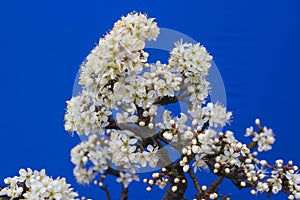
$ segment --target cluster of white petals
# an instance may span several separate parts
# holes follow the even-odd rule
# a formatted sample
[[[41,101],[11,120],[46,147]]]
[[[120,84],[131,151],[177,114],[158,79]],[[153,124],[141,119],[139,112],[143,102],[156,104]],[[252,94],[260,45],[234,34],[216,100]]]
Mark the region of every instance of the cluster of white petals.
[[[119,177],[115,180],[118,182],[123,184],[126,189],[128,186],[133,180],[138,181],[139,181],[138,175],[137,177],[136,175],[132,173],[120,172]]]
[[[108,125],[108,116],[112,113],[103,105],[101,100],[96,98],[93,94],[86,91],[83,91],[81,95],[73,98],[67,102],[67,108],[68,110],[65,116],[66,121],[65,126],[66,131],[75,131],[79,134],[88,133],[103,133],[103,128]]]
[[[257,143],[258,147],[258,151],[262,152],[263,151],[268,151],[272,149],[272,146],[270,145],[274,144],[275,140],[274,134],[272,129],[265,127],[258,127],[260,128],[259,132],[257,132],[253,131],[253,127],[249,127],[251,128],[247,128],[245,136],[253,136],[252,141],[256,143]],[[256,121],[259,122],[259,120]]]
[[[131,84],[132,81],[136,81],[135,78],[142,70],[147,60],[148,54],[143,51],[145,44],[145,40],[150,40],[154,39],[158,36],[159,30],[153,18],[148,18],[144,15],[136,13],[132,13],[115,23],[114,27],[105,37],[100,39],[99,43],[92,51],[81,66],[80,83],[83,88],[82,93],[78,96],[72,98],[71,100],[67,101],[68,105],[65,117],[65,129],[70,132],[76,131],[79,134],[84,134],[88,135],[96,132],[103,133],[103,128],[108,125],[108,117],[111,113],[110,109],[115,109],[118,97],[122,90],[128,90],[135,93],[135,88],[123,88],[123,84]],[[130,96],[125,96],[125,101],[131,98]],[[137,98],[143,98],[138,94],[132,94],[137,96]],[[115,84],[117,82],[123,83],[121,85]]]
[[[39,199],[60,200],[68,200],[77,199],[78,194],[72,190],[74,188],[70,188],[70,184],[67,184],[65,178],[58,178],[54,179],[51,177],[46,175],[46,173],[44,169],[40,171],[32,170],[29,168],[26,169],[28,170],[22,169],[19,170],[19,176],[9,177],[3,180],[8,186],[3,188],[0,192],[0,196],[6,195],[12,199],[22,199],[35,200]]]
[[[149,167],[155,167],[159,159],[158,152],[157,154],[158,147],[154,148],[150,143],[145,149],[138,146],[139,139],[132,138],[132,133],[128,131],[115,131],[110,133],[109,151],[111,152],[112,156],[112,161],[116,166],[120,166],[133,172],[137,169],[141,167],[146,167],[148,163]]]
[[[261,160],[260,163],[265,170],[258,170],[258,174],[257,179],[254,183],[257,187],[250,192],[254,195],[258,193],[262,193],[264,192],[276,194],[281,191],[285,192],[288,196],[288,199],[300,199],[300,174],[298,174],[298,168],[295,164],[294,166],[292,161],[289,161],[285,166],[282,159],[277,159],[275,164],[271,166],[265,160]]]
[[[206,122],[211,127],[225,126],[229,121],[232,115],[232,113],[231,112],[227,112],[225,107],[220,104],[217,104],[209,103],[199,111],[199,109],[196,110],[190,109],[189,112],[193,118],[193,123],[197,124],[202,127]]]
[[[109,138],[108,140],[103,137],[97,137],[97,135],[93,135],[89,136],[88,141],[83,141],[71,150],[71,160],[74,165],[75,163],[74,174],[78,183],[85,184],[90,184],[98,174],[105,174],[109,173],[108,170],[111,166],[116,166],[121,172],[118,176],[117,181],[119,182],[127,177],[126,181],[124,181],[124,185],[127,187],[132,180],[139,180],[135,175],[136,171],[141,167],[147,167],[145,166],[155,167],[159,159],[157,150],[159,148],[155,148],[151,145],[149,145],[144,149],[137,144],[140,138],[134,137],[133,133],[127,130],[119,131],[112,131],[108,130]]]
[[[91,182],[95,178],[98,173],[103,173],[108,167],[108,160],[112,158],[108,151],[108,141],[103,138],[101,140],[95,135],[91,135],[87,142],[82,142],[76,146],[71,150],[71,160],[74,165],[75,163],[74,174],[78,183],[87,184]]]
[[[206,48],[198,43],[197,44],[185,43],[181,40],[175,44],[175,47],[170,53],[169,65],[172,71],[182,74],[184,78],[184,82],[185,87],[183,88],[188,96],[189,96],[188,100],[193,102],[193,106],[196,110],[200,108],[202,103],[204,103],[209,94],[209,82],[205,79],[208,73],[211,66],[212,56],[208,54]]]

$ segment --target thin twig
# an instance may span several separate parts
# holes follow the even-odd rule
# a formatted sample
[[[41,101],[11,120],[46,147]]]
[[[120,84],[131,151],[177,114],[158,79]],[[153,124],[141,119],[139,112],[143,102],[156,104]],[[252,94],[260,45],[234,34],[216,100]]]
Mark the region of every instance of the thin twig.
[[[105,186],[100,186],[100,187],[105,193],[106,194],[107,200],[111,200],[111,198],[107,185]]]
[[[252,150],[258,146],[258,143],[253,141],[251,141],[251,142],[248,146],[249,149]]]
[[[192,172],[191,168],[189,168],[188,173],[194,184],[194,186],[201,197],[202,191],[200,185],[197,178],[193,172]]]
[[[122,184],[122,192],[120,200],[127,200],[128,198],[128,188],[123,185],[125,184]]]
[[[219,176],[218,179],[215,180],[209,187],[207,191],[209,193],[211,193],[216,192],[218,187],[222,182],[224,178],[224,176]]]

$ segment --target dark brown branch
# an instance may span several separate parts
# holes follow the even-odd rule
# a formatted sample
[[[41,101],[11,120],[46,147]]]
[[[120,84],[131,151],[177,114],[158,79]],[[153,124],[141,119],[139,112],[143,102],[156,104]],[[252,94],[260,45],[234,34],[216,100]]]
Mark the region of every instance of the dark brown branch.
[[[128,198],[128,187],[125,187],[122,183],[122,192],[120,200],[127,200]]]
[[[110,167],[106,170],[106,173],[104,174],[108,174],[118,177],[120,176],[120,172],[119,171],[114,169]]]
[[[166,96],[163,97],[158,99],[154,102],[154,105],[162,105],[162,106],[164,105],[176,103],[178,102],[178,100],[176,96],[172,97]]]
[[[209,154],[205,157],[209,159],[211,158],[214,158],[218,156],[222,153],[224,152],[225,144],[226,143],[222,143],[221,146],[220,150],[217,152],[213,154]]]
[[[248,146],[249,149],[252,150],[257,147],[258,143],[257,145],[257,142],[251,141],[251,142]]]
[[[100,186],[101,189],[105,192],[107,199],[107,200],[111,200],[111,197],[109,192],[108,189],[107,185],[105,186]]]
[[[189,168],[188,173],[193,182],[194,186],[196,189],[199,195],[201,195],[202,191],[199,183],[197,178],[193,172],[192,172],[191,168]]]
[[[218,190],[219,185],[221,184],[224,178],[224,176],[219,176],[209,187],[207,190],[208,194],[209,193],[217,192]]]
[[[121,129],[113,118],[109,116],[108,119],[109,125],[106,126],[105,129],[113,129],[120,130]]]
[[[5,195],[4,196],[0,196],[0,200],[10,200],[10,197],[9,197]]]
[[[144,110],[141,106],[140,108],[136,103],[135,105],[137,112],[139,120],[143,119],[144,118],[143,115]]]
[[[121,195],[120,200],[127,200],[128,198],[128,188],[123,185],[125,184],[122,184],[122,191]],[[120,172],[121,171],[117,170],[114,169],[110,167],[107,169],[105,174],[108,174],[118,177],[120,176]],[[108,193],[107,192],[108,196],[107,194],[107,197],[109,197],[108,199],[111,197],[109,196],[108,195],[110,194]],[[108,192],[108,190],[106,191]]]
[[[165,193],[162,199],[163,200],[181,200],[184,196],[184,194],[186,190],[188,185],[187,184],[186,178],[181,166],[179,165],[178,164],[175,168],[170,165],[170,166],[166,168],[171,172],[169,173],[170,179],[170,186]],[[179,178],[181,180],[185,180],[185,182],[183,184],[182,181],[176,184],[174,181],[175,178]],[[177,186],[177,190],[174,192],[173,193],[172,188],[175,184]]]

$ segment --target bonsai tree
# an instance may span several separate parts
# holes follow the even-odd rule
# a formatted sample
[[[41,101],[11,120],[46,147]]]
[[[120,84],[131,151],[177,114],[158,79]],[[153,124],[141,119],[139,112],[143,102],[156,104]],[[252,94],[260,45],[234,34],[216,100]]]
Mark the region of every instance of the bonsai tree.
[[[109,175],[116,177],[116,181],[122,185],[120,199],[124,200],[128,198],[128,189],[132,181],[144,181],[145,187],[145,192],[151,191],[153,187],[166,188],[162,200],[177,200],[184,199],[188,180],[191,179],[196,190],[195,199],[229,199],[231,194],[222,194],[219,190],[221,184],[224,179],[228,179],[239,189],[249,188],[252,195],[263,193],[270,197],[280,192],[285,193],[289,199],[300,199],[300,177],[297,172],[298,168],[292,161],[285,162],[279,159],[273,165],[258,157],[259,153],[271,150],[275,140],[273,131],[260,123],[259,119],[255,120],[255,127],[246,128],[245,136],[250,138],[249,144],[245,144],[237,140],[233,132],[229,130],[222,130],[231,120],[232,113],[227,111],[225,106],[220,103],[211,103],[210,98],[211,86],[207,79],[211,65],[212,57],[203,45],[188,43],[182,40],[176,42],[172,50],[167,63],[156,62],[148,63],[148,53],[144,51],[146,40],[156,40],[160,31],[154,19],[140,13],[132,12],[115,23],[113,28],[103,37],[81,65],[79,83],[83,90],[67,102],[67,108],[65,116],[65,129],[72,134],[76,133],[85,139],[71,150],[71,161],[75,165],[74,174],[78,183],[83,184],[96,183],[105,193],[108,199],[112,199],[105,179]],[[23,177],[27,170],[20,170],[20,177],[5,182],[9,185],[1,190],[0,194],[14,198],[20,196],[30,199],[27,194],[35,190],[33,185],[27,185],[29,179]],[[199,173],[214,173],[218,178],[206,186],[197,179]],[[152,175],[145,179],[140,180],[139,173],[153,171]],[[77,196],[71,192],[68,198],[54,195],[53,199],[73,199]],[[172,155],[175,150],[178,156],[174,159]],[[26,185],[21,189],[15,185]],[[65,185],[63,191],[70,191]],[[185,105],[183,110],[179,105]]]
[[[127,199],[128,186],[131,181],[139,179],[136,173],[142,168],[149,166],[155,169],[159,168],[161,172],[156,172],[148,179],[143,180],[147,185],[145,189],[149,191],[156,186],[161,188],[168,187],[163,199],[183,199],[187,185],[187,179],[191,177],[197,190],[196,199],[214,199],[221,197],[226,199],[226,195],[218,193],[218,187],[224,178],[230,179],[234,185],[240,189],[245,188],[251,188],[251,194],[267,192],[268,197],[281,191],[286,193],[290,199],[300,198],[299,187],[299,176],[296,172],[297,168],[291,161],[286,164],[281,160],[277,160],[274,165],[257,158],[258,152],[270,150],[275,140],[272,130],[260,124],[259,119],[255,121],[257,129],[251,127],[246,129],[246,136],[251,138],[250,144],[243,144],[236,139],[232,131],[217,132],[215,128],[225,126],[230,120],[232,113],[227,111],[221,104],[208,102],[209,98],[210,84],[206,79],[211,65],[212,57],[202,45],[185,43],[181,40],[177,42],[171,51],[168,63],[164,64],[158,61],[153,64],[147,63],[148,53],[143,50],[146,40],[155,40],[159,33],[159,29],[154,19],[138,13],[131,13],[115,23],[113,29],[99,41],[98,45],[93,49],[81,67],[80,83],[83,88],[81,94],[72,98],[68,103],[68,108],[65,117],[65,129],[70,132],[88,136],[88,140],[83,142],[74,148],[71,153],[72,161],[75,165],[74,173],[79,183],[88,183],[95,179],[102,189],[108,189],[103,186],[106,175],[114,175],[123,186],[121,199]],[[208,187],[204,186],[199,183],[195,174],[201,169],[207,169],[220,177]],[[188,104],[188,109],[182,110],[180,115],[174,115],[165,105],[178,103]],[[170,146],[181,154],[179,159],[175,161],[171,159],[168,151],[164,146]],[[159,107],[164,107],[164,112],[158,113]],[[98,173],[102,175],[96,179]]]

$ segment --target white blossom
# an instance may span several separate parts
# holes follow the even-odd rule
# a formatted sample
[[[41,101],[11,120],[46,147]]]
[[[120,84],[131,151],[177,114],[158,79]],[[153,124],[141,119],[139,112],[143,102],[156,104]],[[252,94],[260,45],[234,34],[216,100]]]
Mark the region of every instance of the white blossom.
[[[139,181],[139,178],[135,175],[130,173],[126,173],[120,172],[120,176],[116,179],[116,181],[123,184],[125,188],[126,187],[127,188],[128,186],[133,180],[138,181]]]
[[[38,199],[52,199],[61,200],[68,199],[72,200],[73,199],[77,199],[78,194],[75,191],[74,193],[72,188],[70,188],[70,184],[67,184],[65,178],[58,178],[54,179],[51,177],[47,176],[45,170],[37,171],[33,171],[29,168],[26,169],[20,169],[19,172],[20,176],[16,176],[12,178],[8,177],[4,181],[8,186],[0,190],[0,196],[5,195],[12,198],[24,199],[23,198],[31,200]],[[24,190],[22,184],[26,184],[26,190]]]
[[[271,149],[272,149],[271,143],[272,145],[275,141],[274,134],[272,130],[273,129],[269,129],[266,127],[264,127],[262,132],[258,133],[257,132],[252,140],[258,143],[258,151],[267,151]]]
[[[233,148],[227,148],[224,152],[224,154],[222,156],[222,161],[225,162],[230,163],[228,164],[233,164],[239,166],[240,164],[239,158],[240,154],[239,152],[235,152],[235,149]]]

